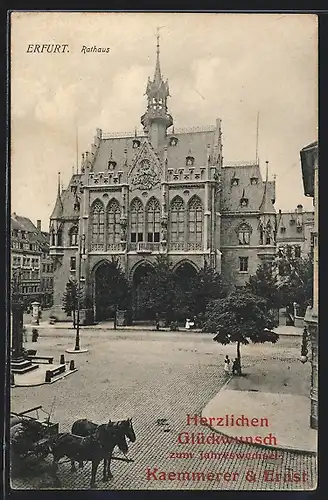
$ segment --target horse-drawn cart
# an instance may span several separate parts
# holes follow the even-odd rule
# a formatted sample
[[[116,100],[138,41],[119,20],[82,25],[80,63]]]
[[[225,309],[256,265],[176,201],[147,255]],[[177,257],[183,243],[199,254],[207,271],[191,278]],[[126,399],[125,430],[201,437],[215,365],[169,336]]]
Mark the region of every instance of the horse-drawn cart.
[[[38,406],[20,413],[10,412],[10,452],[12,465],[21,463],[27,459],[39,460],[45,458],[51,451],[50,446],[54,438],[58,435],[59,429],[59,424],[50,421],[50,415],[40,406]],[[34,416],[30,415],[34,413]]]

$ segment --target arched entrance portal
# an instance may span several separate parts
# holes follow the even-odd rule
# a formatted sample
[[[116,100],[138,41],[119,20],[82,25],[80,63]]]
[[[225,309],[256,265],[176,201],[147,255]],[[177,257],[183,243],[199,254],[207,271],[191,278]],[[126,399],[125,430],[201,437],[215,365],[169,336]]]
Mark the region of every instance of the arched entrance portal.
[[[193,288],[192,283],[197,275],[197,271],[195,267],[190,263],[185,261],[180,264],[175,268],[174,272],[177,278],[177,283],[182,294],[180,301],[180,305],[179,318],[180,321],[185,321],[186,318],[192,318],[195,314],[195,310],[194,297],[192,291]],[[195,285],[195,281],[193,284]]]
[[[188,288],[188,284],[192,278],[195,278],[197,274],[197,271],[195,267],[189,262],[185,261],[178,265],[175,269],[175,273],[179,280],[179,283],[181,283],[181,286],[184,287]]]
[[[125,309],[128,304],[128,283],[116,262],[109,262],[105,261],[95,270],[95,305],[96,321],[103,321],[114,318],[116,307],[120,309]]]
[[[143,262],[137,266],[133,274],[132,283],[132,299],[133,319],[138,320],[147,320],[151,319],[150,314],[145,305],[145,300],[146,294],[145,289],[143,285],[143,280],[148,276],[153,273],[153,268],[149,262]]]

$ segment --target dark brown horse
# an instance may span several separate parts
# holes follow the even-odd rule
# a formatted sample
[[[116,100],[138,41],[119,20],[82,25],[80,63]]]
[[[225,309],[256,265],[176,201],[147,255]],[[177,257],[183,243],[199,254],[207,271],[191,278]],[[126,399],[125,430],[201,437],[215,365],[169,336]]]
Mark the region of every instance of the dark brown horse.
[[[60,433],[54,440],[51,446],[51,450],[53,455],[53,460],[52,471],[56,486],[60,486],[60,482],[57,476],[58,465],[58,461],[65,456],[71,459],[73,471],[75,468],[75,461],[83,462],[84,461],[92,461],[92,467],[90,488],[95,487],[96,474],[99,463],[104,459],[108,457],[108,450],[113,442],[115,439],[115,433],[112,425],[112,423],[99,425],[93,433],[86,437],[79,436],[68,433]],[[124,449],[128,450],[127,444],[121,443]]]
[[[122,420],[123,421],[113,422],[109,421],[107,426],[111,426],[112,433],[111,436],[111,440],[107,440],[103,447],[106,455],[104,458],[103,477],[103,481],[107,481],[113,477],[110,467],[112,456],[115,446],[116,446],[125,454],[127,453],[128,449],[126,438],[131,442],[135,442],[136,438],[132,423],[132,419]],[[73,423],[72,430],[72,434],[73,434],[85,437],[92,435],[100,425],[86,419],[80,419]],[[81,459],[79,462],[80,469],[83,465]]]

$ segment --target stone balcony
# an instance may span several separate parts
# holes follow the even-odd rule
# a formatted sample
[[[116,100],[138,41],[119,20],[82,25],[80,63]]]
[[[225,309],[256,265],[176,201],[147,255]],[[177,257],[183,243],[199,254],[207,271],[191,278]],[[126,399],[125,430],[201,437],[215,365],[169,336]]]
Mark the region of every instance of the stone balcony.
[[[160,251],[161,243],[157,242],[137,242],[133,243],[129,243],[129,250],[132,251],[136,251],[137,253],[146,254],[144,253],[149,254],[154,252],[158,252]]]

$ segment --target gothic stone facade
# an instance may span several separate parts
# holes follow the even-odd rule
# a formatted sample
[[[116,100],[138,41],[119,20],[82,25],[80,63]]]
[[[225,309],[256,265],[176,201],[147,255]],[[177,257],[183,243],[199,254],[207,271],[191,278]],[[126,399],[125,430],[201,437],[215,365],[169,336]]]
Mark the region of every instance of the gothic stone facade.
[[[167,100],[169,93],[168,83],[162,79],[158,53],[153,81],[148,80],[146,92],[148,101],[147,109],[141,120],[143,131],[129,134],[105,134],[98,128],[90,152],[83,153],[80,173],[73,175],[66,190],[58,190],[56,204],[50,219],[51,251],[55,264],[54,285],[54,315],[63,320],[62,297],[67,281],[80,275],[84,293],[91,298],[96,311],[95,299],[96,273],[104,262],[117,258],[131,281],[140,265],[151,264],[159,253],[167,254],[176,269],[187,262],[197,270],[206,263],[215,267],[232,286],[242,286],[263,260],[272,258],[275,252],[276,220],[274,205],[275,199],[275,182],[262,179],[258,162],[223,164],[221,120],[216,119],[216,125],[211,127],[174,130],[172,116],[168,113]]]

